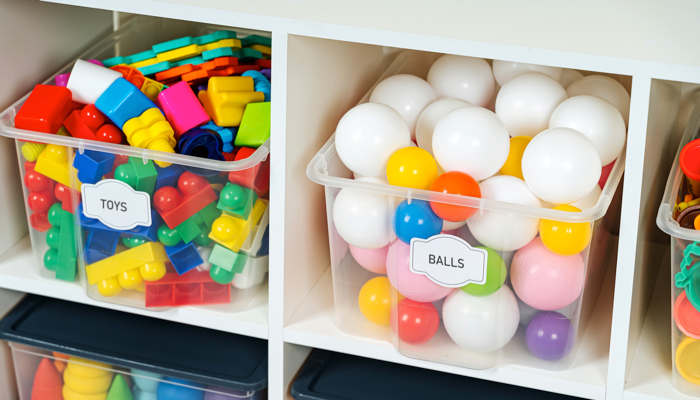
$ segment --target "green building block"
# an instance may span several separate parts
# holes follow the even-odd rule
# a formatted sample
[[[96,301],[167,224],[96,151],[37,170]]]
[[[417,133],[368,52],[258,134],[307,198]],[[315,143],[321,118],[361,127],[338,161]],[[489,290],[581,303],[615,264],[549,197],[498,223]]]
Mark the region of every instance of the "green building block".
[[[265,58],[261,51],[249,48],[243,48],[243,49],[231,52],[231,56],[238,58],[239,64],[243,64],[251,62],[255,62],[253,60]]]
[[[215,266],[225,270],[226,271],[234,273],[241,273],[245,266],[248,256],[242,252],[238,253],[234,252],[227,248],[216,244],[213,248],[208,261],[212,264],[212,268]]]
[[[133,394],[132,394],[126,381],[122,374],[117,374],[114,379],[108,392],[105,400],[134,400]]]
[[[208,238],[213,222],[219,217],[221,213],[216,207],[216,203],[212,202],[204,208],[171,230],[166,224],[160,225],[157,232],[158,238],[165,246],[174,246],[183,241],[187,244],[193,241],[199,246],[209,245],[212,240]]]
[[[129,185],[135,190],[149,193],[152,197],[153,195],[157,179],[157,172],[153,160],[148,160],[145,164],[143,159],[135,157],[129,157],[128,163],[118,166],[115,170],[115,179],[119,180]]]
[[[124,237],[123,236],[122,241],[125,246],[129,248],[133,248],[139,246],[148,242],[150,242],[151,241],[147,238],[139,236],[133,236],[131,237]]]
[[[271,38],[258,35],[250,35],[241,39],[241,46],[245,47],[253,45],[258,44],[270,47],[272,46],[272,40]]]
[[[200,36],[194,38],[194,42],[199,45],[203,45],[215,42],[226,39],[236,39],[237,35],[235,31],[227,31],[224,30],[220,31],[216,31],[210,34]]]
[[[183,222],[175,228],[182,239],[185,243],[189,243],[202,233],[202,229],[200,227],[197,220],[202,220],[197,213]]]
[[[235,147],[248,147],[258,149],[270,136],[271,102],[262,102],[260,103],[250,103],[246,106],[235,141]]]
[[[60,203],[56,203],[49,208],[48,217],[49,221],[52,226],[46,234],[46,242],[49,248],[44,257],[44,265],[48,270],[56,272],[56,278],[68,281],[74,281],[77,273],[77,251],[75,237],[75,230],[73,214],[67,211],[63,210]]]
[[[211,230],[212,226],[214,222],[221,214],[217,206],[216,202],[212,202],[203,209],[199,211],[198,215],[202,218],[203,222],[207,228],[207,235]]]
[[[227,214],[243,220],[247,220],[251,212],[253,206],[257,200],[257,196],[253,190],[231,183],[227,183],[220,193],[220,198],[216,208]]]

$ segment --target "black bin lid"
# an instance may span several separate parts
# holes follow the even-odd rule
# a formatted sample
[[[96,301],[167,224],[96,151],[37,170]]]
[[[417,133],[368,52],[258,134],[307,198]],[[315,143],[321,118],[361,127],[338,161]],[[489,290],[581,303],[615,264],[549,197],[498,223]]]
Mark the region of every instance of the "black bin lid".
[[[445,399],[493,400],[497,399],[540,400],[564,400],[577,398],[563,395],[456,375],[404,365],[322,350],[315,350],[293,384],[291,391],[293,398],[297,400],[422,400]]]
[[[241,390],[257,391],[267,387],[268,346],[265,340],[187,325],[113,310],[38,296],[29,295],[0,322],[0,339],[125,367],[141,369],[168,376]]]

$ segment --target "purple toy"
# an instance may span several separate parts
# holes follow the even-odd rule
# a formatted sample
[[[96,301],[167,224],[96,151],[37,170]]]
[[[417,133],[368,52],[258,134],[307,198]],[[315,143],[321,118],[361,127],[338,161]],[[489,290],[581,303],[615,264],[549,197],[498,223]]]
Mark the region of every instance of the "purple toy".
[[[99,66],[104,67],[104,65],[101,61],[94,59],[89,59],[91,60],[86,60],[89,62]]]
[[[575,340],[574,329],[570,321],[562,315],[556,312],[540,312],[533,318],[527,326],[525,337],[526,344],[532,354],[544,360],[553,361],[561,359],[568,355],[572,348]]]
[[[252,399],[254,396],[254,394],[249,396],[249,392],[233,389],[215,386],[210,386],[206,389],[210,391],[205,392],[204,400],[231,400],[235,399],[240,400]]]
[[[259,72],[263,75],[270,81],[271,81],[271,69],[263,69]]]
[[[63,74],[57,75],[55,77],[55,85],[58,86],[66,87],[67,85],[68,80],[70,76],[70,73],[65,73],[67,74]]]

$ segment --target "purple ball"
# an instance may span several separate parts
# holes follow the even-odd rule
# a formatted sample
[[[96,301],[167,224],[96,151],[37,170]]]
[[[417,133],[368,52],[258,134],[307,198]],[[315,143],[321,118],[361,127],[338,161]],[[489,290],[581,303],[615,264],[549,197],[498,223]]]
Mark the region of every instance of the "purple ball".
[[[539,358],[544,360],[553,361],[561,359],[568,355],[572,348],[575,340],[574,328],[570,321],[564,316],[556,312],[540,312],[533,318],[527,326],[525,337],[526,344],[531,353]]]

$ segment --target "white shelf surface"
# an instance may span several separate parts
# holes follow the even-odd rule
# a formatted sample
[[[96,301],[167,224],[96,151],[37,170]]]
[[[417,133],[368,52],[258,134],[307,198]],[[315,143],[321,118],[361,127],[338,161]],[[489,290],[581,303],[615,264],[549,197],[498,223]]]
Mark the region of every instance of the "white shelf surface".
[[[165,311],[153,311],[97,301],[89,297],[83,287],[79,284],[47,279],[37,276],[33,268],[34,259],[30,239],[27,235],[0,258],[0,287],[17,291],[36,294],[96,306],[197,326],[264,339],[268,339],[268,292],[267,283],[259,292],[248,310],[238,313],[226,313],[203,309],[185,307],[172,309]]]
[[[596,305],[595,316],[591,321],[579,347],[573,366],[565,371],[549,371],[517,366],[506,366],[482,370],[477,370],[409,358],[402,355],[387,341],[370,339],[346,334],[340,331],[336,325],[332,286],[331,269],[329,268],[324,274],[287,324],[284,330],[284,342],[355,355],[493,381],[590,399],[605,400],[607,368],[614,280],[614,268],[609,269]]]

